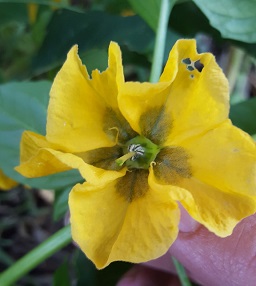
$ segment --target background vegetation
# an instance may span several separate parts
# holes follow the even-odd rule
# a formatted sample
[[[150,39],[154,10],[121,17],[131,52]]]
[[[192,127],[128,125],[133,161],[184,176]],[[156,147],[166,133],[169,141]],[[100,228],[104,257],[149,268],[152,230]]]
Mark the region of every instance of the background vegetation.
[[[46,116],[50,87],[57,72],[64,61],[68,50],[75,44],[79,44],[79,54],[90,73],[94,69],[104,70],[107,66],[107,49],[110,41],[117,41],[122,49],[126,80],[149,81],[160,9],[161,0],[66,0],[62,1],[40,0],[0,1],[0,168],[5,175],[19,184],[10,191],[0,193],[0,231],[1,235],[0,246],[0,270],[6,270],[32,249],[39,245],[68,222],[68,195],[71,187],[82,179],[79,173],[75,170],[37,179],[26,179],[12,169],[19,164],[19,144],[21,135],[24,130],[30,130],[45,135]],[[202,0],[180,1],[170,0],[171,11],[166,40],[164,56],[165,61],[172,46],[178,38],[196,38],[200,52],[212,52],[225,73],[230,83],[231,103],[230,116],[234,124],[241,128],[256,139],[256,75],[255,68],[256,46],[256,0],[224,0],[206,1]],[[16,285],[113,285],[131,265],[124,263],[114,263],[102,271],[97,271],[91,262],[72,244],[69,235],[58,243],[60,235],[56,239],[56,247],[52,249],[52,254],[61,248],[62,250],[45,260],[43,246],[36,255],[41,258],[42,263],[31,261],[31,272],[25,274],[29,269],[22,271]]]

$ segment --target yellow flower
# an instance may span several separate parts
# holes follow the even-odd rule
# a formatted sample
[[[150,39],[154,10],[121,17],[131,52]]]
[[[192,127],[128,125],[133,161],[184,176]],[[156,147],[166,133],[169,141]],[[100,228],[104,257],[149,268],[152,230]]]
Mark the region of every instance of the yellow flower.
[[[192,217],[217,235],[223,237],[230,235],[234,227],[240,220],[256,211],[255,197],[256,191],[256,147],[250,136],[233,126],[228,118],[229,104],[227,80],[210,53],[198,54],[194,40],[179,40],[173,48],[159,83],[124,82],[124,78],[120,50],[117,44],[111,43],[109,49],[109,67],[102,74],[97,70],[93,70],[91,79],[79,58],[76,45],[69,51],[67,59],[54,81],[50,94],[46,137],[27,131],[23,135],[21,146],[21,164],[16,170],[28,177],[42,176],[77,167],[87,182],[78,184],[71,190],[69,202],[71,217],[72,236],[85,253],[99,268],[103,268],[113,261],[120,260],[138,263],[156,258],[164,254],[177,237],[180,214],[177,201],[181,203]]]
[[[0,190],[9,190],[18,185],[18,183],[13,180],[5,175],[1,169],[0,170]]]

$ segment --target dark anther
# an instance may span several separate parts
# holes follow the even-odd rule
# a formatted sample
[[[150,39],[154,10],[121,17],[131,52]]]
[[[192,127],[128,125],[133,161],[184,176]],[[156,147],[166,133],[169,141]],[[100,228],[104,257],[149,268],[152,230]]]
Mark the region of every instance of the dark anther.
[[[203,70],[204,66],[200,61],[201,60],[197,60],[194,64],[195,68],[200,72]]]
[[[183,59],[182,62],[187,65],[191,64],[191,62],[190,58],[185,58],[187,59]]]

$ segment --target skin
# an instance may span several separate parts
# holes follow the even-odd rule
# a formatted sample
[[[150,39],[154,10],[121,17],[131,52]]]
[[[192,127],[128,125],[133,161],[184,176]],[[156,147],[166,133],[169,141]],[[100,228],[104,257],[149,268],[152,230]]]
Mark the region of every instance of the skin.
[[[168,285],[176,286],[180,285],[179,281],[174,274],[175,270],[171,260],[171,254],[184,265],[190,278],[200,285],[215,286],[225,285],[226,286],[233,286],[237,285],[254,286],[256,282],[256,214],[246,218],[237,225],[231,236],[224,238],[220,238],[210,232],[204,227],[191,219],[183,208],[180,226],[180,232],[178,238],[168,251],[167,254],[160,258],[149,262],[143,265],[136,265],[119,281],[118,286],[150,286],[159,285],[170,286]]]

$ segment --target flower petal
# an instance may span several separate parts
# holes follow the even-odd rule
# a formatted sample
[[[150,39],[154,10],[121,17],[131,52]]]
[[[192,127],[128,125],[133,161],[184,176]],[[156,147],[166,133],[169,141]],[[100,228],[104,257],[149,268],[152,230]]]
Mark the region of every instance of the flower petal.
[[[117,164],[116,161],[119,158],[123,155],[123,150],[120,146],[116,145],[117,146],[102,148],[92,150],[82,153],[75,153],[78,157],[82,158],[85,162],[96,167],[101,168],[107,170],[119,170],[123,167]]]
[[[250,197],[246,195],[227,192],[200,181],[192,176],[190,179],[184,178],[179,184],[179,186],[166,185],[159,182],[156,177],[152,173],[150,180],[151,185],[163,192],[170,192],[172,199],[180,202],[192,217],[220,237],[225,237],[231,234],[234,228],[240,220],[252,214],[256,211],[256,201]]]
[[[208,53],[200,54],[196,53],[196,45],[194,40],[180,40],[174,45],[159,83],[155,84],[145,83],[126,83],[120,87],[118,102],[120,110],[135,131],[145,136],[155,143],[163,146],[174,145],[178,145],[183,140],[206,131],[221,123],[227,118],[229,110],[228,82],[220,68],[212,55]]]
[[[255,213],[256,209],[256,200],[249,196],[242,194],[231,192],[227,192],[193,178],[189,180],[185,179],[182,184],[183,188],[188,190],[194,199],[194,205],[191,201],[191,197],[188,201],[185,199],[181,202],[191,216],[196,220],[201,223],[217,235],[221,237],[225,237],[231,234],[234,228],[242,219]]]
[[[226,119],[229,111],[229,107],[228,82],[221,69],[217,64],[212,54],[208,53],[198,54],[196,50],[196,42],[193,40],[178,40],[171,51],[163,73],[160,79],[161,82],[171,82],[170,95],[166,104],[166,113],[172,115],[173,119],[173,126],[172,131],[165,145],[178,144],[182,140],[189,137],[194,136],[212,128]],[[173,70],[178,71],[173,81]]]
[[[128,205],[128,202],[124,201],[123,198],[118,195],[115,188],[115,181],[105,184],[107,185],[93,185],[87,182],[82,185],[76,185],[72,190],[69,197],[69,206],[71,215],[70,219],[73,239],[90,259],[95,263],[98,268],[103,268],[107,263],[109,255],[113,246],[122,227]]]
[[[68,54],[67,59],[63,66],[55,78],[50,94],[50,100],[48,109],[47,128],[47,133],[46,137],[49,142],[62,146],[62,151],[75,152],[84,152],[93,149],[103,147],[109,147],[115,144],[116,131],[112,132],[115,134],[106,134],[104,129],[113,127],[115,126],[105,126],[105,120],[107,117],[107,107],[98,94],[91,85],[91,81],[85,68],[82,64],[77,54],[78,46],[74,46]],[[106,91],[102,96],[107,96]],[[113,79],[111,78],[111,84]]]
[[[227,120],[218,127],[209,131],[202,135],[182,143],[182,145],[187,151],[190,156],[190,163],[192,167],[192,175],[198,179],[223,191],[250,195],[256,196],[256,145],[249,135],[232,125],[231,120]]]
[[[61,162],[52,155],[50,151],[57,147],[53,144],[49,143],[44,136],[35,133],[30,131],[24,131],[22,135],[20,146],[20,165],[14,169],[24,176],[30,178],[43,176],[56,173],[57,172],[65,171],[71,169],[71,168]]]
[[[118,102],[120,110],[131,126],[135,131],[141,135],[143,135],[157,144],[159,140],[160,141],[165,141],[165,135],[170,133],[169,132],[172,125],[172,119],[163,112],[163,108],[165,104],[167,98],[169,94],[169,83],[153,83],[155,84],[147,83],[132,82],[128,82],[120,87],[118,98]]]
[[[109,46],[109,51],[108,68],[103,72],[96,70],[92,71],[92,78],[91,85],[97,93],[101,98],[103,102],[113,110],[118,110],[117,98],[118,90],[120,85],[124,83],[124,77],[123,70],[121,53],[119,45],[115,42],[111,42]]]
[[[9,190],[14,187],[18,185],[18,183],[5,175],[1,169],[0,170],[0,190]]]
[[[73,189],[70,194],[69,202],[71,214],[71,219],[72,235],[74,239],[89,258],[96,264],[97,268],[103,268],[113,261],[121,260],[138,263],[150,260],[163,255],[168,249],[177,236],[178,228],[179,212],[177,204],[171,201],[168,192],[163,193],[157,190],[150,189],[146,192],[137,190],[140,185],[139,180],[134,183],[139,185],[135,189],[144,195],[135,197],[130,203],[119,189],[121,185],[126,182],[125,176],[101,186],[96,185],[92,185],[86,182],[82,185],[76,185]]]
[[[15,168],[19,172],[24,176],[32,178],[37,177],[44,176],[72,169],[78,169],[82,175],[88,182],[98,184],[103,184],[109,178],[115,177],[117,174],[122,175],[126,173],[126,169],[124,168],[118,172],[113,171],[109,171],[108,176],[109,177],[105,177],[106,173],[103,169],[95,167],[85,163],[81,158],[73,154],[69,153],[65,153],[55,150],[56,146],[46,141],[45,137],[28,131],[24,131],[21,143],[21,165]]]

